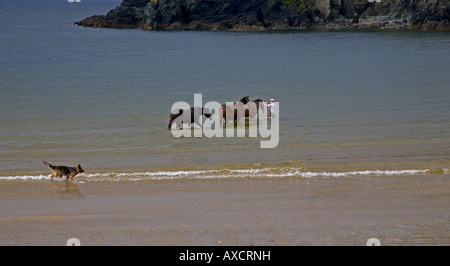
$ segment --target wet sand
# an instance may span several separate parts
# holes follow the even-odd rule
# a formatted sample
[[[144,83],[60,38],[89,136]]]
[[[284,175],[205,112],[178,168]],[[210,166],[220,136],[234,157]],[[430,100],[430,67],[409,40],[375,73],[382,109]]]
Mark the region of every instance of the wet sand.
[[[106,246],[129,245],[161,246],[184,245],[188,246],[207,245],[271,246],[322,245],[344,246],[349,245],[364,246],[369,238],[379,238],[381,245],[450,245],[450,180],[447,174],[427,174],[429,175],[401,176],[329,178],[304,178],[194,179],[132,182],[128,181],[75,183],[63,181],[20,181],[2,182],[0,189],[0,244],[4,246],[13,245],[25,246],[32,245],[64,246],[70,238],[79,238],[81,245]]]

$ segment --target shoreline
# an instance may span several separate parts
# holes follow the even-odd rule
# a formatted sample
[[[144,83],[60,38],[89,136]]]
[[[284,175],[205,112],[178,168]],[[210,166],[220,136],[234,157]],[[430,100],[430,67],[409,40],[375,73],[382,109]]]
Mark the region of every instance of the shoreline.
[[[214,246],[278,246],[329,245],[333,246],[364,245],[369,238],[378,238],[382,245],[450,245],[450,224],[449,207],[450,182],[447,175],[430,175],[334,178],[326,179],[312,179],[288,177],[280,179],[253,178],[161,180],[134,182],[130,181],[85,183],[79,184],[65,181],[39,182],[27,184],[11,182],[4,189],[17,192],[14,196],[1,193],[0,209],[1,245],[8,246],[47,245],[65,245],[68,238],[78,238],[83,246],[114,246],[118,245],[145,246],[195,246],[199,245]]]
[[[380,20],[374,17],[364,18],[360,18],[358,23],[354,23],[351,19],[340,19],[335,21],[324,23],[318,23],[317,25],[306,27],[267,27],[242,24],[237,24],[230,28],[226,28],[220,23],[214,23],[197,21],[193,21],[188,24],[183,24],[176,22],[167,25],[161,28],[155,28],[146,24],[131,25],[125,24],[114,24],[106,21],[104,16],[95,15],[74,23],[74,25],[85,27],[100,28],[125,29],[136,29],[162,31],[177,31],[181,30],[192,31],[220,31],[243,32],[275,32],[298,31],[338,31],[361,30],[400,30],[413,31],[436,32],[446,32],[450,31],[450,24],[446,23],[431,23],[420,25],[412,25],[406,18],[392,19],[384,19]]]

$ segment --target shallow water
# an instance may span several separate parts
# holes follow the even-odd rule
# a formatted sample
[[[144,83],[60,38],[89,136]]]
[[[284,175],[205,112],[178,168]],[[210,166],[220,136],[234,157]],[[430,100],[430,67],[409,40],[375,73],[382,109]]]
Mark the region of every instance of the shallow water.
[[[229,32],[123,30],[80,28],[73,23],[93,14],[103,14],[118,5],[121,1],[84,1],[78,3],[50,0],[35,1],[21,0],[8,0],[0,2],[0,51],[0,176],[4,179],[47,179],[51,173],[41,161],[45,160],[56,165],[82,165],[86,172],[79,180],[126,177],[130,178],[191,177],[297,175],[302,177],[392,174],[447,172],[450,165],[450,74],[450,34],[443,32],[388,31],[358,32],[274,32],[259,33]],[[167,130],[168,116],[172,105],[179,100],[193,105],[194,93],[202,93],[204,103],[215,101],[222,103],[236,101],[248,94],[250,98],[277,99],[280,109],[279,145],[272,149],[260,149],[260,142],[265,138],[176,138]]]

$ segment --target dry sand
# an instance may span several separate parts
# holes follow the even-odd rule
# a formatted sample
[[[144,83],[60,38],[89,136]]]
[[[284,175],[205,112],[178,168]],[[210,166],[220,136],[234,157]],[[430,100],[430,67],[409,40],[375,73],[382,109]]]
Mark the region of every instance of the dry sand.
[[[304,178],[194,179],[132,182],[128,181],[75,183],[62,181],[3,182],[0,188],[0,245],[41,245],[64,246],[70,238],[78,238],[82,245],[188,245],[238,245],[242,246],[263,245],[273,246],[278,245],[349,245],[364,246],[369,238],[378,238],[382,245],[450,245],[450,181],[448,175],[433,174],[421,176],[322,178],[308,179]]]

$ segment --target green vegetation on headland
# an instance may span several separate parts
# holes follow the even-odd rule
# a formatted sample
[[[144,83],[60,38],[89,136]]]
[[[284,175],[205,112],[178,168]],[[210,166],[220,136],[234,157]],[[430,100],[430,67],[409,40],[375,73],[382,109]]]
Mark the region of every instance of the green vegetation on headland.
[[[86,18],[75,24],[88,27],[120,28],[166,29],[217,30],[233,30],[250,31],[273,30],[302,29],[342,29],[365,28],[401,28],[427,30],[450,30],[450,0],[429,1],[425,0],[358,0],[354,1],[346,0],[249,0],[245,1],[239,0],[123,0],[119,6],[104,15],[98,15]]]

